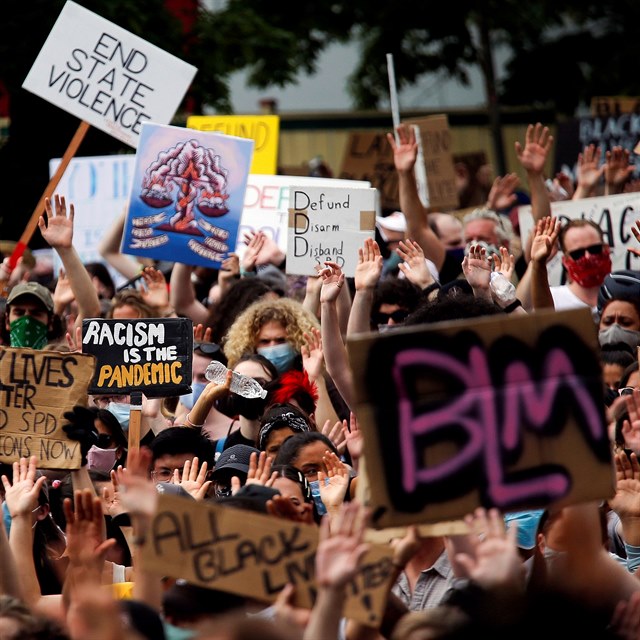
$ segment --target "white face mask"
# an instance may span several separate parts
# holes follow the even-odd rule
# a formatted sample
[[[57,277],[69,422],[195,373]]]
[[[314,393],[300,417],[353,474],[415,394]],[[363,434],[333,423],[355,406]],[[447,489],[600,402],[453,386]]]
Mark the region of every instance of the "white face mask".
[[[87,453],[87,462],[90,469],[107,473],[113,469],[117,458],[117,448],[111,449],[104,449],[100,448],[93,444]]]

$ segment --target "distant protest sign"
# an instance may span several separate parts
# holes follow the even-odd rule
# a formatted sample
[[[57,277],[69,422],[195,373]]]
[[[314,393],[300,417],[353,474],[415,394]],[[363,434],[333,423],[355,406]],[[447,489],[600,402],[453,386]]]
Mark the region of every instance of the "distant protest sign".
[[[379,190],[382,209],[399,209],[398,179],[394,164],[393,152],[385,133],[367,132],[352,132],[347,143],[339,178],[353,180],[362,180],[370,182],[373,187]]]
[[[253,157],[250,172],[254,174],[275,174],[277,170],[279,131],[280,118],[276,115],[215,115],[213,116],[190,116],[187,120],[187,127],[202,131],[217,132],[233,136],[252,139],[255,143]]]
[[[379,335],[368,334],[348,339],[348,347],[356,388],[358,418],[363,432],[374,527],[379,528],[455,520],[481,506],[506,512],[606,498],[614,494],[610,446],[605,417],[597,335],[589,309],[561,312],[542,312],[518,318],[502,316],[402,328]]]
[[[83,352],[93,354],[97,359],[94,377],[89,392],[93,394],[128,394],[134,391],[141,391],[148,397],[177,396],[191,392],[193,329],[192,321],[184,318],[150,319],[136,320],[113,320],[91,319],[83,320],[82,333]]]
[[[229,592],[271,603],[288,583],[295,585],[296,606],[311,608],[316,596],[314,581],[315,555],[318,539],[318,527],[218,505],[207,504],[168,495],[160,495],[156,514],[150,526],[147,542],[142,549],[144,564],[150,571],[183,579],[200,586]],[[372,546],[371,550],[364,556],[359,573],[347,586],[347,598],[344,615],[374,627],[380,626],[393,571],[392,559],[393,551],[390,547]]]
[[[94,358],[88,355],[39,350],[0,347],[0,461],[8,464],[22,457],[38,456],[38,467],[52,469],[78,469],[81,465],[80,444],[67,438],[61,427],[67,422],[62,415],[67,411],[71,411],[76,404],[85,406],[87,402],[87,389],[94,372]]]
[[[148,121],[165,124],[171,121],[197,70],[192,66],[73,2],[67,1],[23,84],[24,88],[133,147],[137,146],[142,123]]]
[[[453,145],[447,115],[437,115],[408,121],[405,123],[417,126],[420,132],[421,146],[427,183],[426,188],[427,201],[422,203],[431,209],[443,211],[458,208],[459,202],[452,151]]]
[[[145,123],[142,128],[130,201],[122,242],[122,253],[219,269],[222,262],[235,247],[243,206],[253,144],[252,140],[176,127]]]
[[[288,243],[286,269],[287,273],[302,275],[317,275],[316,266],[321,265],[328,260],[338,264],[347,277],[353,277],[358,261],[358,249],[362,247],[367,237],[373,238],[375,229],[376,189],[312,188],[304,188],[292,187],[290,191],[288,227]]]
[[[604,241],[610,245],[613,270],[626,269],[640,269],[640,259],[627,251],[627,247],[640,248],[631,231],[640,215],[640,192],[555,202],[551,202],[551,212],[564,224],[570,220],[584,218],[591,220],[600,226],[603,232]],[[533,229],[533,218],[530,205],[519,207],[518,211],[520,234],[524,243]],[[552,286],[563,284],[563,270],[560,252],[548,262],[549,281]]]

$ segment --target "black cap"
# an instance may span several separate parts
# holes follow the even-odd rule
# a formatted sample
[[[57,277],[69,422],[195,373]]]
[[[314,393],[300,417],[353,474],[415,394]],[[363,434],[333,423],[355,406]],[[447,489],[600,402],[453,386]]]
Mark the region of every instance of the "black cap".
[[[248,474],[249,469],[250,457],[253,452],[260,453],[258,449],[247,445],[237,444],[226,449],[221,453],[215,465],[215,468],[212,474],[212,479],[219,479],[221,475],[220,473],[223,469],[242,472],[240,473]]]

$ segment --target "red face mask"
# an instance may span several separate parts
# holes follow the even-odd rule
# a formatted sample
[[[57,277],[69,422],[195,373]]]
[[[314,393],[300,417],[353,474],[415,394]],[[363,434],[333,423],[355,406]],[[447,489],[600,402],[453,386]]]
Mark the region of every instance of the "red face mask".
[[[583,287],[588,288],[597,287],[601,286],[606,276],[611,272],[612,266],[611,259],[608,247],[604,247],[602,253],[594,255],[586,254],[577,261],[572,259],[566,255],[563,257],[562,262],[568,273],[571,280]]]

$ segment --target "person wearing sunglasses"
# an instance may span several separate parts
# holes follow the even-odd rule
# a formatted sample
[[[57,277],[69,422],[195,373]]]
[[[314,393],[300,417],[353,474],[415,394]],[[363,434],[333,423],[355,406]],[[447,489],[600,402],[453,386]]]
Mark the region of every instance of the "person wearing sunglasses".
[[[117,417],[110,410],[102,408],[91,408],[90,411],[95,414],[94,425],[97,432],[97,442],[91,446],[87,454],[87,462],[90,469],[107,473],[121,464],[126,464],[127,444],[127,439]]]
[[[596,317],[597,311],[598,293],[607,275],[611,272],[612,266],[609,246],[604,240],[603,232],[597,224],[589,220],[583,219],[575,219],[569,221],[560,231],[558,238],[559,245],[563,254],[562,263],[567,273],[568,279],[568,284],[550,288],[555,310],[562,310],[589,306]]]

